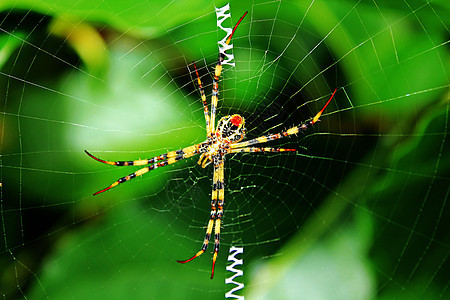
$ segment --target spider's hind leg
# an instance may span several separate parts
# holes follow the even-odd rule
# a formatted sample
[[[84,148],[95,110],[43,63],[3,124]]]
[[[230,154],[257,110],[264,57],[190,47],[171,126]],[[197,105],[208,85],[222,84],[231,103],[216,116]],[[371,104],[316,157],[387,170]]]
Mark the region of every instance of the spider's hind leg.
[[[218,254],[220,243],[220,233],[221,223],[223,215],[224,195],[224,165],[223,160],[218,164],[217,170],[218,176],[218,181],[216,187],[217,191],[217,195],[216,195],[218,199],[217,204],[217,214],[215,222],[215,239],[213,259],[212,266],[211,279],[213,278],[214,274],[215,265]]]
[[[215,228],[215,233],[214,235],[215,243],[212,272],[211,279],[214,275],[214,268],[218,250],[219,250],[219,243],[220,221],[223,214],[223,164],[216,167],[214,167],[213,184],[211,206],[211,210],[210,217],[208,223],[204,240],[201,248],[195,255],[190,258],[186,260],[177,260],[178,263],[185,263],[189,262],[203,254],[207,249],[211,236],[214,226]],[[222,201],[220,200],[222,196]]]
[[[203,244],[201,248],[195,255],[190,258],[186,260],[177,260],[178,263],[183,263],[183,264],[191,261],[199,256],[205,252],[209,243],[213,227],[214,221],[216,217],[216,206],[217,200],[212,200],[211,203],[211,210],[210,217],[207,228]]]

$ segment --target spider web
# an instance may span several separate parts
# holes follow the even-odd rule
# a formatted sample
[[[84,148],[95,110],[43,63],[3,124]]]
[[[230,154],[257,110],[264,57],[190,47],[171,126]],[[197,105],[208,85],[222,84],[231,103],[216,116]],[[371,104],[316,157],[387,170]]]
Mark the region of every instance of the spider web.
[[[316,115],[336,87],[336,95],[317,124],[307,132],[263,145],[298,149],[298,153],[240,154],[227,155],[225,165],[225,211],[215,278],[210,281],[211,249],[195,260],[182,266],[174,261],[192,256],[201,248],[209,215],[213,167],[200,168],[195,157],[158,169],[93,198],[92,194],[138,168],[101,165],[83,154],[84,148],[103,159],[122,160],[146,158],[205,141],[203,110],[191,62],[195,61],[209,99],[212,88],[212,76],[218,53],[217,42],[224,33],[217,30],[214,7],[211,3],[141,2],[131,5],[116,1],[80,1],[68,4],[47,0],[32,4],[27,1],[7,0],[0,3],[0,90],[1,94],[0,219],[0,294],[5,298],[98,298],[184,298],[222,298],[233,286],[224,284],[229,247],[244,247],[244,276],[235,279],[246,284],[244,290],[237,293],[252,299],[443,299],[449,297],[449,226],[448,199],[450,194],[448,41],[449,4],[445,1],[272,1],[230,1],[232,19],[223,23],[230,28],[246,10],[250,11],[233,36],[235,67],[225,66],[219,86],[218,117],[238,113],[246,119],[247,139],[283,131]]]

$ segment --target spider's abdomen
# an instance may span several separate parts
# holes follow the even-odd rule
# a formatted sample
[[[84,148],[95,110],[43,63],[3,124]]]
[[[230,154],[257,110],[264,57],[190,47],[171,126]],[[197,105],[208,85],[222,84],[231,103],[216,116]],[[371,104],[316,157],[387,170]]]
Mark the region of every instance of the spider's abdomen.
[[[244,126],[245,122],[244,118],[239,115],[235,114],[234,115],[222,117],[219,121],[217,126],[216,135],[219,140],[223,142],[230,143],[235,143],[241,141],[245,136],[245,128]]]

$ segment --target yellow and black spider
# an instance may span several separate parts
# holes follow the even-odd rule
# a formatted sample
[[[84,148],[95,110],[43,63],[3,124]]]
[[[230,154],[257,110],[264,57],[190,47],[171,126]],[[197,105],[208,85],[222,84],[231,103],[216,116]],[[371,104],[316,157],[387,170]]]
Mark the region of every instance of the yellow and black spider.
[[[316,115],[313,119],[291,128],[284,132],[263,136],[242,142],[245,135],[244,118],[237,114],[222,117],[215,128],[216,109],[218,100],[218,83],[222,70],[222,63],[225,55],[220,52],[214,75],[211,105],[211,114],[209,114],[206,98],[197,69],[194,62],[195,71],[203,104],[206,126],[207,138],[204,142],[181,149],[162,154],[153,158],[130,161],[106,161],[96,157],[85,150],[88,155],[95,160],[106,164],[118,166],[135,166],[150,165],[119,179],[106,188],[93,194],[96,195],[106,191],[120,184],[142,175],[154,169],[172,164],[201,153],[198,163],[203,169],[212,162],[214,169],[210,218],[208,223],[202,249],[189,259],[182,261],[178,260],[179,263],[186,263],[206,252],[214,226],[214,249],[211,278],[214,276],[214,269],[219,249],[221,222],[223,216],[224,194],[224,167],[225,155],[230,153],[253,152],[273,152],[296,151],[296,149],[270,148],[247,147],[296,134],[313,126],[317,121],[335,94],[335,90],[323,108]],[[237,27],[247,13],[247,11],[238,21],[226,41],[228,46]]]

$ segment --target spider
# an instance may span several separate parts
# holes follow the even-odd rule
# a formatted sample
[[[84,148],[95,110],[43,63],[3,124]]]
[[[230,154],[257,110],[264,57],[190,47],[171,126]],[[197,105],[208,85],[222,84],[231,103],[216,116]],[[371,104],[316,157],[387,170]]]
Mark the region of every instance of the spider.
[[[242,142],[246,134],[244,118],[238,114],[228,115],[221,118],[215,127],[216,110],[218,99],[218,83],[222,70],[222,63],[225,55],[220,52],[215,69],[212,92],[211,105],[211,115],[209,112],[205,94],[196,65],[193,63],[203,106],[206,125],[206,140],[201,143],[177,150],[162,154],[153,158],[130,161],[107,161],[94,156],[85,150],[86,154],[95,160],[109,165],[120,166],[147,166],[119,179],[104,189],[97,191],[94,195],[102,193],[120,184],[142,175],[157,168],[173,164],[181,160],[200,154],[198,163],[203,169],[212,162],[213,166],[213,174],[212,195],[210,216],[206,230],[206,234],[201,249],[193,256],[186,260],[177,260],[178,263],[187,263],[203,254],[207,249],[214,227],[214,251],[212,262],[211,280],[213,278],[215,265],[219,250],[221,224],[223,215],[224,199],[224,163],[226,154],[248,152],[288,152],[297,151],[295,149],[248,147],[250,146],[282,138],[302,132],[313,126],[317,121],[335,94],[336,88],[325,105],[311,120],[290,128],[284,132],[262,136]],[[234,33],[240,23],[247,13],[246,11],[236,24],[226,41],[228,46]]]

